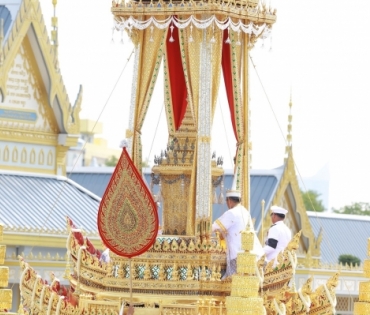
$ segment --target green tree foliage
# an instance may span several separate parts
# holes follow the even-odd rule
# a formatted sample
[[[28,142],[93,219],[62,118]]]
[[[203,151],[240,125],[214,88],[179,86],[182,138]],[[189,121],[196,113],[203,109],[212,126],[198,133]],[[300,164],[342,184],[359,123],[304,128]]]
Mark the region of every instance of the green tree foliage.
[[[338,209],[332,208],[333,212],[338,213],[345,214],[364,215],[370,215],[370,203],[360,202],[356,202],[349,205],[347,205]]]
[[[305,192],[301,191],[301,195],[303,199],[303,200],[306,210],[311,211],[321,212],[325,211],[325,208],[323,204],[321,199],[319,197],[322,195],[317,192],[317,191],[312,190],[308,190]]]
[[[356,266],[354,265],[359,265],[361,264],[361,260],[357,257],[352,255],[347,254],[343,254],[338,257],[338,262],[343,265],[351,265]]]
[[[117,162],[118,162],[118,158],[117,157],[112,155],[112,156],[105,161],[105,165],[108,166],[116,166]]]

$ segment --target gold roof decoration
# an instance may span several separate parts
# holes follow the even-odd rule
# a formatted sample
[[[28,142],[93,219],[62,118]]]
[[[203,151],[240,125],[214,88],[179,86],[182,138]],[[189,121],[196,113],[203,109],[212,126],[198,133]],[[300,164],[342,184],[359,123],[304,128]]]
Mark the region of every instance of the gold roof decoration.
[[[222,1],[195,1],[175,0],[165,1],[161,0],[139,1],[132,0],[130,1],[112,1],[112,12],[115,18],[115,24],[114,28],[118,31],[126,30],[134,43],[137,45],[139,41],[135,30],[143,30],[149,28],[153,35],[153,28],[162,29],[168,29],[171,34],[170,41],[174,41],[172,34],[174,27],[181,29],[190,28],[189,43],[193,42],[192,29],[212,29],[212,33],[217,29],[222,31],[226,30],[238,33],[237,45],[241,45],[241,40],[240,33],[250,34],[249,47],[253,47],[254,42],[260,37],[266,38],[270,35],[272,26],[276,20],[276,10],[266,4],[256,0],[244,1],[234,0],[226,2]],[[211,44],[217,41],[214,34],[210,39]],[[152,35],[148,41],[153,42]],[[226,41],[230,42],[230,38]]]
[[[211,15],[225,16],[233,18],[242,18],[257,23],[273,24],[276,20],[276,9],[268,7],[266,3],[263,4],[257,0],[245,1],[237,1],[233,0],[226,3],[223,1],[197,1],[171,0],[165,2],[161,0],[153,1],[154,0],[146,1],[133,1],[122,1],[119,5],[113,1],[111,10],[115,17],[132,17],[125,23],[128,25],[136,20],[134,16],[150,16],[165,15],[170,16],[181,15],[183,16],[200,15],[206,12]],[[167,23],[167,20],[156,21],[149,18],[137,23],[143,30],[149,23],[163,24]],[[198,17],[193,20],[199,24],[202,20]],[[117,18],[117,22],[123,21]],[[219,27],[229,27],[229,25],[223,26]]]

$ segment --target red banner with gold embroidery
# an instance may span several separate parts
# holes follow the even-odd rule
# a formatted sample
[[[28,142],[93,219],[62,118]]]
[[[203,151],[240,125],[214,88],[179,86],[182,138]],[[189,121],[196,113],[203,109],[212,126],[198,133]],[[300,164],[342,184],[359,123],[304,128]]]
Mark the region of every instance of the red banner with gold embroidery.
[[[118,255],[130,258],[141,254],[148,250],[155,240],[157,235],[159,222],[156,204],[150,192],[141,176],[134,165],[125,148],[123,148],[123,151],[101,201],[99,209],[97,222],[100,235],[103,241],[110,250]]]

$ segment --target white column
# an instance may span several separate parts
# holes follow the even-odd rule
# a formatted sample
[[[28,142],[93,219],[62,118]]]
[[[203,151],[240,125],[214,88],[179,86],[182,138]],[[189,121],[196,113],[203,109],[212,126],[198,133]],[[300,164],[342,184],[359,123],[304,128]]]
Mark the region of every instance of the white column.
[[[197,159],[197,170],[196,193],[196,219],[209,217],[211,206],[211,149],[210,145],[211,135],[211,122],[212,86],[211,82],[212,76],[212,66],[211,62],[212,58],[211,53],[212,55],[211,43],[207,39],[207,30],[203,30],[203,36],[201,45],[200,68],[200,80],[198,112],[198,120]]]

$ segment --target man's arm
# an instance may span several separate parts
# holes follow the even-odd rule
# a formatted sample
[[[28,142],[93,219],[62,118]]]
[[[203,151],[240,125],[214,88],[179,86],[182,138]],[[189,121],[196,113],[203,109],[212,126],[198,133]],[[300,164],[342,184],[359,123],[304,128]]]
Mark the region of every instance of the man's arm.
[[[276,227],[276,225],[273,225],[269,230],[268,234],[268,238],[265,243],[265,245],[263,248],[264,251],[266,255],[267,256],[274,251],[275,251],[276,248],[278,243],[278,230]]]
[[[134,313],[134,309],[133,305],[130,305],[128,309],[127,315],[133,315]]]

